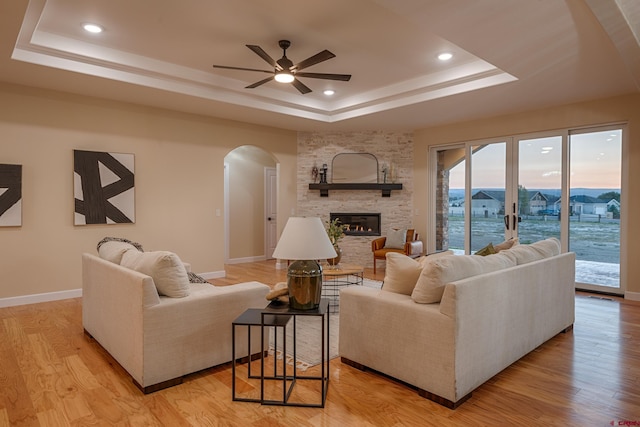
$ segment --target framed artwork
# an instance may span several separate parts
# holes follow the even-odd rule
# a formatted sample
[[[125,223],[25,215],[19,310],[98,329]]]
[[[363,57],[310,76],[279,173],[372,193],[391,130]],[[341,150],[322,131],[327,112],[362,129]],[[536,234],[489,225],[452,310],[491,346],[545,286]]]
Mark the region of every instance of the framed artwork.
[[[0,164],[0,226],[4,227],[17,226],[22,226],[22,165]]]
[[[74,197],[75,201],[74,220],[74,225],[135,223],[134,165],[134,154],[116,153],[74,150]]]

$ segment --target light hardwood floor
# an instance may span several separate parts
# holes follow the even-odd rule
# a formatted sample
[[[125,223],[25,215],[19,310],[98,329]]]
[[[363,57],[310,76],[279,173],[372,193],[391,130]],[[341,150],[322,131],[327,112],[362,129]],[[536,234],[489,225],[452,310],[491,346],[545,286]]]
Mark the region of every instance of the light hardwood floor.
[[[331,372],[327,403],[324,409],[275,407],[231,401],[231,364],[209,369],[186,377],[183,384],[145,396],[134,386],[126,372],[95,342],[84,336],[81,321],[81,298],[0,309],[0,426],[109,426],[113,425],[214,426],[438,426],[513,425],[604,426],[626,421],[640,423],[640,304],[617,298],[605,299],[581,293],[576,296],[576,322],[572,332],[558,335],[478,388],[468,401],[453,411],[421,398],[410,388],[375,373],[359,371],[335,359],[331,361]],[[227,278],[211,281],[218,286],[257,279],[270,285],[285,280],[285,271],[276,270],[273,261],[227,266]],[[382,279],[385,271],[380,269],[376,277],[367,269],[364,277]]]

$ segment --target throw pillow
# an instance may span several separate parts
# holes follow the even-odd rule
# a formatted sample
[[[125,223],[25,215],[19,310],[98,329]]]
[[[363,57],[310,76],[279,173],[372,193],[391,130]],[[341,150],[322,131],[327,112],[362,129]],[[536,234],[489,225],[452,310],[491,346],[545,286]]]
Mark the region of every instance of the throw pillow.
[[[500,251],[509,249],[514,246],[518,244],[518,238],[512,238],[510,239],[505,241],[499,244],[493,246],[496,252],[497,253],[501,252]]]
[[[404,249],[406,241],[407,228],[402,230],[391,230],[386,238],[384,248],[400,249]]]
[[[446,284],[477,275],[496,271],[517,265],[510,257],[498,254],[490,257],[482,257],[470,255],[450,256],[439,257],[428,263],[424,267],[413,291],[411,295],[412,299],[417,303],[435,303],[440,302]]]
[[[523,245],[518,245],[508,250],[502,251],[501,254],[512,256],[516,259],[517,265],[520,265],[532,262],[543,258],[541,254],[529,245],[524,243]]]
[[[496,254],[497,253],[492,244],[493,243],[489,243],[488,245],[475,252],[474,255],[484,256]]]
[[[381,290],[407,295],[411,295],[414,287],[419,277],[422,270],[421,264],[417,261],[403,254],[395,252],[388,252],[386,255],[386,263],[385,276]]]
[[[518,265],[521,265],[560,254],[560,241],[556,238],[551,238],[543,240],[530,244],[521,244],[513,246],[511,249],[505,250],[500,253],[509,255],[516,258]]]
[[[544,258],[548,258],[560,254],[560,241],[556,238],[547,238],[549,239],[542,240],[531,244],[530,246],[535,250],[541,254]]]
[[[427,260],[427,255],[416,258],[411,258],[403,254],[396,252],[388,252],[385,256],[386,260],[385,277],[381,288],[386,291],[410,295],[423,268],[426,263],[439,256],[453,254],[453,251],[444,251],[439,253],[430,254]]]
[[[189,281],[187,272],[182,262],[176,254],[166,251],[144,252],[130,250],[125,252],[122,258],[121,265],[152,277],[157,290],[160,295],[177,298],[185,297],[189,295]]]
[[[188,277],[190,283],[209,283],[206,279],[190,271],[187,271]]]
[[[453,250],[447,250],[445,251],[436,252],[417,258],[416,260],[420,265],[421,270],[430,262],[440,257],[449,256],[455,255]]]
[[[98,255],[102,258],[113,263],[120,264],[124,253],[129,250],[133,249],[136,253],[137,251],[136,247],[129,243],[117,241],[106,241],[98,246]]]

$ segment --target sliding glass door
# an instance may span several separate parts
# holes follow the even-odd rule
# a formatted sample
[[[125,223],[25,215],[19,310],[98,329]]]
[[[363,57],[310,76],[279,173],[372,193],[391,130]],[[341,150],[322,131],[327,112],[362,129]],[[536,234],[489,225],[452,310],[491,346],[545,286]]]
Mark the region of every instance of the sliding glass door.
[[[622,128],[612,128],[603,130],[591,131],[571,132],[569,136],[570,144],[570,180],[568,213],[569,221],[569,230],[568,234],[569,250],[576,253],[576,281],[579,287],[594,290],[615,292],[621,289],[620,276],[620,249],[621,245],[620,218],[624,212],[621,202]]]
[[[536,138],[523,138],[518,140],[517,145],[518,151],[517,180],[517,209],[520,220],[517,229],[517,235],[520,243],[530,243],[550,237],[561,239],[560,204],[562,185],[562,135]]]
[[[510,137],[494,141],[471,142],[455,146],[434,148],[431,152],[433,198],[431,206],[435,220],[429,226],[427,246],[429,252],[452,249],[459,253],[471,254],[491,243],[496,244],[513,237],[524,244],[550,237],[560,238],[563,250],[574,251],[577,255],[576,280],[578,288],[614,293],[623,293],[620,278],[621,219],[624,215],[621,193],[623,126],[604,128]]]
[[[485,247],[490,243],[499,243],[504,240],[505,232],[505,206],[508,206],[506,198],[506,166],[507,146],[506,142],[494,142],[492,143],[473,145],[471,149],[471,171],[469,188],[471,188],[470,213],[469,217],[471,229],[470,240],[470,252],[473,253]]]

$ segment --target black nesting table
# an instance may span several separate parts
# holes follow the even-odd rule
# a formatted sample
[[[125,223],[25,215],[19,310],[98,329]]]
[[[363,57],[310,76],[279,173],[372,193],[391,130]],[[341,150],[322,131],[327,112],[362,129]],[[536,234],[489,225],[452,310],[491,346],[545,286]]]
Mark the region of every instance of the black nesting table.
[[[318,308],[311,310],[293,310],[287,305],[280,305],[272,303],[264,309],[248,309],[232,323],[232,396],[233,401],[258,402],[264,405],[296,406],[309,407],[324,407],[328,388],[329,376],[329,300],[323,297]],[[320,342],[321,362],[320,375],[303,375],[298,372],[297,364],[296,321],[297,316],[313,316],[320,317],[322,323],[321,332],[318,338]],[[260,379],[260,398],[244,398],[236,396],[236,364],[238,360],[236,356],[236,328],[247,326],[248,346],[248,378]],[[274,333],[274,343],[277,349],[278,327],[282,333],[282,370],[278,371],[278,360],[274,350],[273,360],[273,375],[265,375],[265,329],[272,328]],[[319,403],[298,402],[290,400],[291,394],[297,381],[315,381],[319,383],[320,389]],[[251,327],[260,327],[261,343],[260,355],[261,359],[259,375],[251,373]],[[265,399],[265,384],[268,381],[282,382],[282,399]],[[293,366],[290,367],[291,374],[287,374],[287,359],[286,355],[288,348],[286,333],[286,326],[292,320],[292,327],[293,337],[291,345]]]

